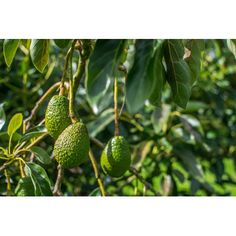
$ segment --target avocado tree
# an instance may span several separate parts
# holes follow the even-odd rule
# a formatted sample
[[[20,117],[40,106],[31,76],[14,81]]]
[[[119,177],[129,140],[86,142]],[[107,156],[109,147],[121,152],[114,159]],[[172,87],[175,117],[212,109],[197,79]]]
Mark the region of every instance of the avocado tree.
[[[235,83],[232,78],[236,75],[236,40],[175,39],[149,40],[114,39],[108,40],[73,39],[6,39],[1,41],[0,64],[0,146],[0,195],[35,196],[89,195],[94,196],[135,195],[236,195],[235,174],[235,104]]]

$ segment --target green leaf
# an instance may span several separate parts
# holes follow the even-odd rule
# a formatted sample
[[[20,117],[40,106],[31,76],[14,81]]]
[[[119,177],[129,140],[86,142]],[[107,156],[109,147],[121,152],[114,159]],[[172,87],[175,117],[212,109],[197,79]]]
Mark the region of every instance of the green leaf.
[[[135,48],[136,52],[134,58],[134,62],[133,66],[128,75],[126,86],[126,99],[127,107],[130,113],[136,113],[139,109],[143,107],[145,100],[149,98],[153,83],[153,77],[149,75],[149,64],[151,59],[153,55],[154,47],[154,40],[137,40],[135,44]]]
[[[149,98],[150,103],[155,106],[160,106],[161,102],[161,100],[162,92],[165,80],[165,72],[164,67],[162,63],[163,53],[163,43],[160,43],[157,48],[154,55],[150,62],[149,67],[149,75],[153,82],[151,92]]]
[[[27,141],[31,139],[36,138],[47,132],[45,126],[43,130],[36,131],[25,133],[19,141],[21,143]]]
[[[34,193],[34,186],[30,177],[23,177],[25,178],[21,178],[18,183],[15,190],[15,195],[20,196],[32,196],[36,195]]]
[[[31,39],[21,39],[21,42],[24,47],[28,49],[30,48],[31,43]]]
[[[183,58],[184,54],[184,47],[181,40],[166,40],[165,44],[165,48],[164,55],[167,68],[167,80],[170,85],[173,95],[174,102],[179,106],[183,108],[185,108],[189,99],[191,94],[192,80],[191,72],[189,67],[187,63]]]
[[[21,126],[23,121],[23,115],[20,113],[18,113],[14,115],[10,121],[9,125],[8,126],[8,131],[7,131],[10,138]]]
[[[30,55],[33,63],[35,67],[38,71],[42,73],[48,63],[49,55],[49,40],[45,39],[46,40],[40,39],[33,39],[30,48]]]
[[[94,189],[89,195],[90,196],[101,196],[100,189],[98,187]]]
[[[120,62],[119,60],[121,56],[124,44],[124,40],[98,40],[92,53],[89,60],[86,70],[86,77],[85,84],[87,97],[89,102],[93,109],[96,114],[105,108],[105,107],[109,106],[113,98],[108,96],[111,95],[113,86],[114,77]]]
[[[60,48],[64,49],[65,48],[68,46],[71,41],[70,39],[54,39],[55,44]]]
[[[163,104],[162,107],[159,108],[159,107],[155,109],[155,111],[153,113],[151,118],[152,122],[155,132],[155,133],[159,134],[160,130],[161,131],[165,133],[167,130],[168,126],[168,122],[171,110],[171,106],[166,104]]]
[[[6,119],[5,110],[4,112],[3,105],[5,104],[1,103],[0,106],[0,130],[1,130],[5,123]]]
[[[52,196],[51,186],[50,181],[46,172],[42,167],[37,164],[33,163],[27,162],[24,168],[26,175],[26,176],[30,177],[33,184],[34,191],[34,195],[37,196]]]
[[[228,39],[227,41],[227,45],[229,49],[233,54],[235,57],[236,59],[236,39]]]
[[[187,41],[186,46],[187,50],[189,50],[190,54],[186,59],[186,61],[188,64],[192,74],[192,85],[198,78],[200,73],[201,67],[201,52],[204,48],[204,40],[194,39]]]
[[[10,67],[10,65],[11,65],[16,53],[17,49],[19,45],[19,41],[21,40],[17,39],[5,39],[3,45],[3,52],[5,61],[8,67]]]
[[[104,111],[103,111],[95,120],[87,124],[87,126],[88,132],[91,137],[95,137],[111,123],[114,119],[114,110],[112,109],[108,109]]]
[[[182,161],[184,165],[193,177],[199,180],[199,181],[203,181],[203,170],[201,164],[197,162],[197,161],[192,151],[188,149],[187,148],[182,146],[177,146],[179,147],[174,147],[174,152]]]
[[[36,146],[33,146],[30,150],[34,153],[38,161],[42,163],[43,164],[47,165],[51,163],[51,161],[50,157],[46,151],[40,147]]]

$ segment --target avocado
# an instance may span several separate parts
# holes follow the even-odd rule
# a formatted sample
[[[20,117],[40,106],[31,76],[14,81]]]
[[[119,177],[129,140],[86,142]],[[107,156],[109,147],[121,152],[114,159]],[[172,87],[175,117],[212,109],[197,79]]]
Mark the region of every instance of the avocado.
[[[79,166],[81,164],[87,160],[88,156],[89,149],[90,143],[88,134],[86,126],[82,122],[78,122],[74,124],[72,124],[65,129],[59,136],[55,143],[54,148],[54,152],[55,158],[59,164],[61,164],[62,167],[67,168],[71,168]]]
[[[111,176],[112,177],[120,177],[129,169],[131,162],[131,155],[128,142],[127,142],[123,136],[116,136],[111,139],[107,144],[105,148],[102,153],[100,163],[101,161],[101,166],[105,174],[107,174]]]
[[[65,96],[55,95],[50,100],[46,110],[45,119],[45,125],[47,129],[49,134],[55,139],[57,139],[60,134],[61,134],[63,130],[71,124],[71,120],[69,116],[69,101]]]

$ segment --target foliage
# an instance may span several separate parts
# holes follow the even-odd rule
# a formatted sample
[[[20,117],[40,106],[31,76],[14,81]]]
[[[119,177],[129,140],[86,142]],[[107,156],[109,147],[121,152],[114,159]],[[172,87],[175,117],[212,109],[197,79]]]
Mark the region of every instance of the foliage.
[[[57,163],[53,155],[54,140],[48,135],[44,125],[45,112],[49,101],[53,95],[57,94],[63,82],[66,95],[75,99],[73,112],[86,124],[90,138],[90,147],[95,157],[75,168],[65,169],[60,190],[66,196],[75,195],[98,196],[103,195],[100,188],[101,180],[108,195],[165,195],[195,195],[199,196],[212,195],[236,195],[236,164],[235,160],[236,146],[236,94],[236,85],[235,81],[236,71],[235,51],[236,45],[235,40],[167,40],[37,40],[15,40],[0,40],[0,188],[0,195],[35,196],[46,196],[57,195],[53,191],[58,179]],[[113,178],[104,174],[99,163],[101,154],[105,145],[114,135],[114,113],[113,88],[118,80],[119,133],[128,141],[131,151],[132,166],[121,178]],[[73,91],[67,89],[73,87]]]

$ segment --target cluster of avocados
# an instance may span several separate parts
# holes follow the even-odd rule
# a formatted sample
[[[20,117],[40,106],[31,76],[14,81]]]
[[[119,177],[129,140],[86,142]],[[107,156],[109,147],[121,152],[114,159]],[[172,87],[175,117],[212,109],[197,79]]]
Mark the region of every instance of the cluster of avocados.
[[[71,123],[71,119],[69,116],[69,101],[67,97],[60,95],[54,95],[49,102],[46,110],[45,117],[45,125],[51,137],[55,139],[54,150],[54,154],[55,158],[60,165],[65,168],[71,168],[76,167],[85,162],[88,158],[90,144],[88,132],[85,124],[79,121],[75,123]],[[108,142],[102,153],[101,158],[101,166],[105,174],[109,175],[112,177],[120,177],[129,169],[131,162],[131,155],[129,145],[123,136],[115,136]]]

